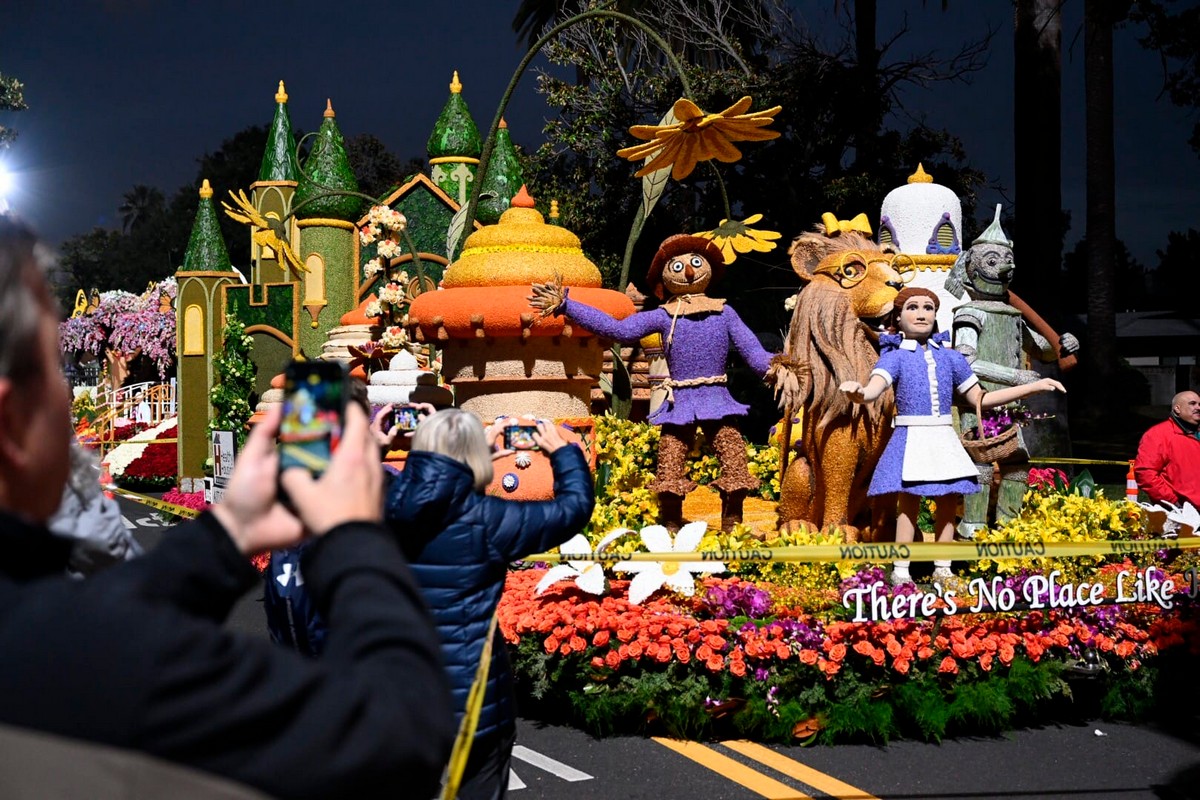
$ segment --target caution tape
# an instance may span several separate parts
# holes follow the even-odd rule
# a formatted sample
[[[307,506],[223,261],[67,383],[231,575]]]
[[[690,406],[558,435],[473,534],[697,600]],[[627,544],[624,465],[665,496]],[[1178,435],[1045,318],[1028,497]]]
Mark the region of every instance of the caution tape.
[[[752,562],[779,563],[903,561],[975,561],[985,559],[1017,559],[1149,554],[1165,549],[1200,549],[1200,537],[1188,537],[1181,539],[1156,539],[1113,542],[964,542],[942,543],[881,543],[779,547],[756,547],[689,552],[585,553],[539,553],[522,560],[558,563],[569,561],[601,562],[620,561],[673,563],[684,562]]]
[[[1033,464],[1078,464],[1109,465],[1129,467],[1130,460],[1113,460],[1091,459],[1060,457],[1062,458],[1032,458],[1028,459],[1028,463]]]
[[[190,519],[198,517],[201,512],[189,507],[168,503],[153,497],[133,492],[113,485],[103,487],[106,490],[130,500],[165,512]]]

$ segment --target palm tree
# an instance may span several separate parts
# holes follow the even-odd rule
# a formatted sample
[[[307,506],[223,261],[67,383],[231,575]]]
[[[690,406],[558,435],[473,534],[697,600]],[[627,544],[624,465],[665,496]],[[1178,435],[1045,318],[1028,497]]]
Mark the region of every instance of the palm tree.
[[[163,194],[159,189],[139,184],[123,195],[123,201],[118,210],[122,217],[123,227],[123,232],[130,233],[151,219],[163,213],[165,209],[165,199]]]
[[[1117,359],[1116,351],[1114,273],[1115,233],[1115,168],[1113,94],[1113,28],[1119,17],[1108,0],[1086,0],[1084,7],[1084,41],[1086,172],[1086,218],[1088,293],[1087,349],[1084,354],[1088,368],[1088,401],[1094,411],[1104,411],[1104,398],[1111,397]]]
[[[1061,188],[1061,0],[1016,0],[1014,40],[1014,85],[1021,88],[1014,93],[1014,137],[1015,177],[1021,261],[1024,275],[1037,280],[1020,281],[1020,293],[1035,309],[1053,308],[1057,303],[1065,219],[1062,209]]]

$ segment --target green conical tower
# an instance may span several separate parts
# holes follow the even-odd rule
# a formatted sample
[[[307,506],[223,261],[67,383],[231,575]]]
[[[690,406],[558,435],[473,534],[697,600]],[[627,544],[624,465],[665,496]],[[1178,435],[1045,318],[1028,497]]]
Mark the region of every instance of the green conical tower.
[[[258,181],[285,181],[296,182],[299,178],[296,160],[296,144],[292,131],[287,105],[287,96],[282,79],[275,97],[277,105],[259,172]]]
[[[219,225],[218,218],[212,200],[213,191],[208,180],[204,179],[199,194],[199,205],[182,266],[177,273],[210,272],[232,272],[232,267]]]
[[[481,197],[476,216],[481,223],[488,225],[497,223],[502,213],[508,209],[512,197],[516,195],[524,183],[523,170],[510,136],[506,122],[502,119],[498,128],[496,141],[481,189]],[[482,197],[489,192],[495,196]]]
[[[303,167],[303,172],[294,197],[293,208],[301,207],[297,215],[300,219],[326,218],[350,221],[357,218],[363,201],[359,198],[339,195],[319,197],[328,190],[359,191],[357,181],[350,166],[342,135],[336,124],[331,102],[327,101],[323,122],[316,136],[314,146]],[[314,197],[319,198],[309,202],[305,202]]]
[[[214,379],[212,358],[223,349],[223,329],[225,312],[223,287],[239,283],[243,279],[231,266],[212,200],[213,190],[205,179],[199,192],[199,205],[182,266],[177,272],[176,323],[178,430],[178,468],[181,482],[190,492],[202,488],[205,461],[209,456],[209,437],[207,427],[212,414],[210,400]]]
[[[282,79],[274,97],[276,109],[263,156],[258,179],[251,186],[254,205],[261,216],[267,219],[283,220],[289,217],[300,171],[296,159],[296,144],[292,131],[287,105],[288,96]],[[251,281],[257,287],[291,280],[286,266],[280,262],[279,254],[269,247],[262,247],[251,238],[252,261],[250,265]],[[251,237],[258,230],[253,228],[248,232]]]
[[[456,70],[450,85],[451,93],[436,122],[427,144],[427,151],[431,168],[431,176],[435,184],[461,205],[466,205],[482,148],[480,134],[462,96],[462,85]]]

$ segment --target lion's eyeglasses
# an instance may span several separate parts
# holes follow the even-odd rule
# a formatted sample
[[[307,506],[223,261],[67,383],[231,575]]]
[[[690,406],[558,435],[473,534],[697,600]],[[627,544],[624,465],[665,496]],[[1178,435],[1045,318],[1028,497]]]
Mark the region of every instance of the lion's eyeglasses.
[[[868,273],[868,264],[884,262],[897,272],[902,282],[906,284],[910,283],[916,274],[915,262],[910,256],[903,254],[872,253],[868,256],[855,251],[849,251],[842,254],[835,260],[818,267],[815,271],[829,276],[838,281],[843,288],[852,288],[864,280]]]

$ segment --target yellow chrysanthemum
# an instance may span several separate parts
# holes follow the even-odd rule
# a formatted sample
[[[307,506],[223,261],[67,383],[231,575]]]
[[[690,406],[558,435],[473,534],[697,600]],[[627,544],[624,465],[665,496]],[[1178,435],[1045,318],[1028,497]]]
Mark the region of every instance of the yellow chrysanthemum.
[[[776,248],[776,241],[782,236],[778,232],[752,229],[748,226],[761,221],[763,214],[755,214],[742,221],[723,219],[717,228],[711,231],[697,233],[696,235],[713,241],[720,249],[727,265],[736,260],[738,253],[759,252],[768,252]]]
[[[654,157],[636,173],[637,178],[672,165],[672,177],[679,181],[690,175],[698,162],[714,159],[726,163],[735,162],[741,158],[741,151],[732,144],[737,141],[764,141],[780,137],[780,132],[765,129],[780,110],[781,106],[746,114],[752,102],[751,97],[746,96],[720,113],[707,114],[690,100],[683,98],[674,103],[673,112],[677,122],[669,125],[637,125],[629,129],[631,136],[648,141],[619,150],[616,155],[634,162]]]

